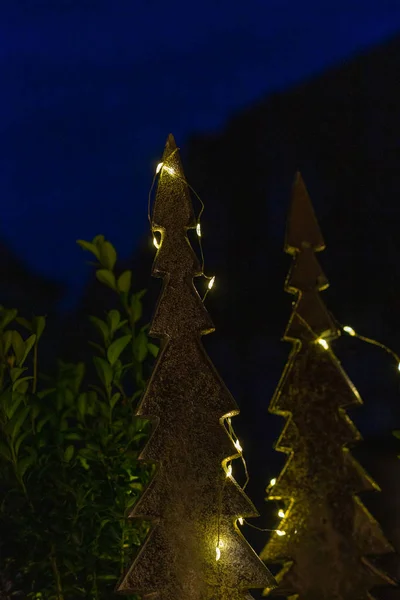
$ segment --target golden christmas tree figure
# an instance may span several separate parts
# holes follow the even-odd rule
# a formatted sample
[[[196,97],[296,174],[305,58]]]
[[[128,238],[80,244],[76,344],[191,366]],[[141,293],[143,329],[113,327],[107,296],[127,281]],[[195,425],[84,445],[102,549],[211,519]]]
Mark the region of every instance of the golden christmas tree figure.
[[[234,479],[230,461],[238,452],[225,429],[224,420],[238,414],[237,406],[203,349],[200,337],[215,330],[192,279],[202,275],[202,268],[187,236],[187,231],[198,227],[175,141],[169,136],[161,163],[158,167],[159,181],[152,217],[152,231],[162,236],[155,244],[158,248],[153,267],[153,276],[163,277],[163,288],[151,326],[151,335],[161,339],[161,350],[150,381],[136,413],[153,421],[153,433],[141,455],[141,459],[158,465],[155,476],[129,516],[151,521],[151,530],[138,555],[119,586],[118,592],[157,597],[161,600],[234,600],[249,598],[248,589],[274,585],[273,577],[241,534],[237,524],[239,518],[258,515],[255,508]]]
[[[363,491],[380,489],[351,455],[347,445],[361,439],[360,435],[345,411],[347,407],[363,403],[330,347],[330,341],[340,334],[318,293],[328,287],[328,282],[315,256],[325,245],[308,194],[299,173],[295,182],[285,241],[285,251],[293,256],[294,262],[284,288],[297,296],[283,340],[292,342],[293,348],[269,409],[271,413],[285,417],[287,421],[275,449],[289,455],[280,476],[268,486],[268,499],[281,503],[279,528],[285,535],[273,532],[260,557],[267,563],[284,564],[277,576],[278,587],[265,593],[307,600],[351,600],[372,599],[371,590],[375,586],[391,584],[392,580],[374,566],[368,557],[389,553],[392,549],[377,523],[356,495]]]

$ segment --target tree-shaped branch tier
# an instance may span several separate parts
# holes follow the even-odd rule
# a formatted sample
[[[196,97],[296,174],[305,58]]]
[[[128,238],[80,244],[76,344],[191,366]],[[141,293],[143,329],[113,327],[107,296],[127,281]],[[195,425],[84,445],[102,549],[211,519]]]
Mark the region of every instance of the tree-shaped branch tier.
[[[266,563],[284,564],[277,577],[278,587],[267,591],[275,595],[293,596],[302,600],[348,600],[372,598],[371,591],[375,586],[393,584],[392,580],[375,566],[370,557],[390,553],[392,549],[378,524],[362,503],[357,494],[364,491],[378,490],[378,487],[351,455],[348,446],[362,438],[346,412],[347,407],[362,404],[359,394],[347,376],[329,345],[340,333],[319,294],[329,284],[314,254],[326,247],[304,184],[298,173],[294,186],[286,236],[285,251],[293,256],[294,261],[284,289],[296,295],[296,301],[283,339],[294,345],[269,409],[271,413],[285,417],[286,423],[275,449],[288,455],[286,463],[275,484],[268,487],[268,499],[281,503],[284,516],[279,526],[285,535],[272,534],[260,556]]]
[[[188,188],[174,139],[169,135],[160,167],[158,187],[152,215],[152,230],[161,234],[152,274],[163,279],[163,288],[153,320],[150,334],[161,339],[161,349],[152,376],[136,413],[153,421],[153,432],[140,458],[156,465],[155,476],[129,516],[151,521],[150,534],[118,588],[121,593],[136,593],[145,597],[153,595],[163,600],[227,600],[249,598],[248,589],[273,585],[275,580],[239,531],[236,519],[258,515],[256,509],[224,466],[237,452],[224,426],[224,420],[239,413],[237,406],[206,354],[201,342],[201,336],[214,330],[211,320],[193,283],[193,278],[202,275],[202,268],[186,234],[197,225]]]

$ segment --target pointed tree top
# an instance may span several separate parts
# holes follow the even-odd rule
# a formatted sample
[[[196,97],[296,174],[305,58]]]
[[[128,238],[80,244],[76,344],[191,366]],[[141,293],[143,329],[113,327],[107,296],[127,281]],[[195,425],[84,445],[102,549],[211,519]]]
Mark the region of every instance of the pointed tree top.
[[[297,172],[294,184],[292,190],[292,197],[287,226],[285,240],[285,252],[292,254],[299,252],[305,248],[310,248],[315,252],[322,251],[325,247],[325,243],[320,230],[313,208],[312,204],[300,172]]]
[[[152,226],[153,230],[162,229],[169,230],[170,232],[189,229],[196,227],[196,221],[188,186],[184,174],[178,148],[172,134],[169,134],[163,154],[161,163],[158,165],[159,175],[159,181],[152,214]]]

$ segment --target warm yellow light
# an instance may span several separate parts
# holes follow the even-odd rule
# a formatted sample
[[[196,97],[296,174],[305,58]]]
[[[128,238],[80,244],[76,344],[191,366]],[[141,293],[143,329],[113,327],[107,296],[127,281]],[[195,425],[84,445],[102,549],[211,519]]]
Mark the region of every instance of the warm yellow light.
[[[227,419],[228,424],[231,424],[231,419],[229,416]]]
[[[196,230],[198,237],[201,237],[201,224],[199,223],[197,223]]]
[[[400,372],[400,361],[398,364],[398,369]]]
[[[219,560],[221,556],[221,552],[219,547],[217,545],[216,547],[216,561],[218,561]]]
[[[344,326],[343,329],[345,332],[352,336],[355,336],[356,334],[353,328],[349,326]]]
[[[208,289],[211,290],[214,285],[215,281],[215,276],[213,276],[209,281],[208,285]]]
[[[170,175],[174,176],[176,174],[175,170],[171,167],[170,167],[163,165],[162,168],[167,171]]]
[[[236,448],[239,452],[242,452],[242,448],[240,444],[239,440],[236,440],[234,444]]]
[[[232,475],[232,466],[230,465],[228,465],[226,472],[226,477],[231,477]]]
[[[278,516],[281,518],[284,518],[285,517],[285,513],[281,508],[278,512]]]
[[[318,338],[317,340],[317,344],[318,342],[326,351],[329,347],[329,346],[326,340],[322,338]]]
[[[277,480],[275,479],[277,478],[274,478],[270,480],[270,485],[273,486],[275,485]]]
[[[244,520],[242,517],[239,517],[238,520],[241,526],[242,524],[243,526]]]
[[[156,248],[159,249],[161,244],[160,241],[159,243],[157,239],[154,235],[153,238],[153,243]]]
[[[286,532],[278,529],[276,530],[275,530],[278,536],[282,536],[286,535]]]
[[[163,162],[162,162],[158,163],[158,164],[156,168],[156,174],[158,174],[163,166]]]

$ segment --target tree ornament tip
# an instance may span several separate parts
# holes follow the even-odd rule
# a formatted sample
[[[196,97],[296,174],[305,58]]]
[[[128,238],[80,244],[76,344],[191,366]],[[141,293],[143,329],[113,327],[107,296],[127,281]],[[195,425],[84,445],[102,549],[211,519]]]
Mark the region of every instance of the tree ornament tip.
[[[285,253],[294,254],[306,248],[310,248],[315,252],[321,251],[325,249],[325,243],[317,221],[311,201],[301,173],[297,170],[292,189],[292,198],[288,216],[285,240]]]

